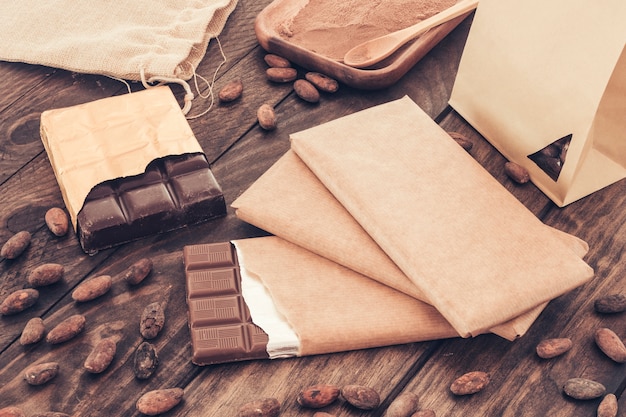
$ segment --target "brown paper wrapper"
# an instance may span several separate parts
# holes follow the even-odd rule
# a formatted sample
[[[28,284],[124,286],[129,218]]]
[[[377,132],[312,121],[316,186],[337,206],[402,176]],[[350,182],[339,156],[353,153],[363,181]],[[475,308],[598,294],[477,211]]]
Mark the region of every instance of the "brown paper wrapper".
[[[169,87],[163,86],[123,95],[111,97],[70,107],[44,111],[41,116],[41,137],[62,193],[65,204],[75,229],[77,216],[90,190],[96,185],[107,180],[141,174],[152,160],[169,155],[203,152]]]
[[[271,295],[277,309],[292,327],[301,342],[299,356],[338,352],[454,337],[459,337],[456,332],[433,307],[291,243],[276,236],[234,240],[240,259],[247,273],[262,281]]]
[[[594,272],[567,243],[552,232],[458,145],[409,98],[405,98],[368,109],[292,135],[292,148],[323,184],[401,270],[462,336],[475,335],[518,316],[588,281]]]
[[[286,153],[241,195],[232,204],[239,218],[282,238],[422,301],[429,303],[422,291],[403,273],[323,185],[291,149]],[[491,331],[507,339],[512,340],[524,334],[543,309],[543,305],[505,323],[495,326]],[[582,257],[587,252],[588,247],[585,242],[571,235],[546,226]]]

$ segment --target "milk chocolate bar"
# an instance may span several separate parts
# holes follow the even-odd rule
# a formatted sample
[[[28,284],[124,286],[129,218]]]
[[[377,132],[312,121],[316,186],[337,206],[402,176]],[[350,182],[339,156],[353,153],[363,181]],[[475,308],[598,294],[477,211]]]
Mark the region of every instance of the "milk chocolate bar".
[[[193,352],[192,362],[197,365],[203,365],[246,360],[270,358],[267,351],[268,336],[262,329],[253,323],[247,306],[241,292],[241,278],[239,265],[235,249],[230,242],[184,246],[183,257],[185,269],[189,327]]]
[[[77,231],[80,243],[85,252],[92,254],[100,250],[148,236],[203,222],[226,214],[225,200],[221,188],[214,177],[204,154],[196,153],[158,158],[150,163],[143,174],[105,181],[95,186],[89,193],[82,208],[77,217]]]

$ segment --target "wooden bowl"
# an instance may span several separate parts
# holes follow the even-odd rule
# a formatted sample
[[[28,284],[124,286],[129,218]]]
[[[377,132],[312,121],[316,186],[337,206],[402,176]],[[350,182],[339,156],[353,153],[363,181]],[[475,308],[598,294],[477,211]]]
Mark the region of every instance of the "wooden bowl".
[[[348,66],[339,61],[314,52],[290,42],[279,34],[278,29],[281,24],[294,18],[309,0],[275,0],[259,13],[255,21],[255,32],[261,47],[269,53],[279,55],[308,70],[322,73],[355,88],[372,90],[384,88],[392,85],[404,75],[438,43],[471,13],[470,12],[430,30],[405,46],[383,61],[370,68],[359,69]]]

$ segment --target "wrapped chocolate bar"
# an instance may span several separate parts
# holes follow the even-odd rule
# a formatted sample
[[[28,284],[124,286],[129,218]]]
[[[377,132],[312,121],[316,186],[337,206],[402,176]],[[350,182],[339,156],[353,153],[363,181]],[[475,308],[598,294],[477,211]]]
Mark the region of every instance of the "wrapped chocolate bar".
[[[222,190],[213,175],[208,162],[174,96],[168,87],[156,87],[139,92],[107,98],[71,107],[44,111],[41,117],[41,137],[61,190],[65,204],[83,250],[89,254],[130,241],[212,219],[227,214]]]
[[[349,268],[417,299],[429,303],[424,293],[402,272],[376,243],[323,185],[293,151],[289,150],[242,194],[231,204],[236,210],[237,217],[282,238]],[[493,327],[490,331],[512,341],[523,335],[541,312],[545,305],[541,305],[510,320]],[[564,244],[569,245],[581,258],[585,255],[589,246],[579,238],[547,226],[547,230],[563,240]]]
[[[270,359],[338,352],[459,336],[433,307],[280,238],[275,236],[268,236],[215,243],[185,246],[183,253],[185,267],[189,324],[193,352],[191,361],[199,365],[255,359]]]
[[[548,228],[468,154],[415,103],[405,97],[291,135],[291,148],[376,243],[462,336],[476,335],[529,311],[589,281],[594,272],[581,258],[579,249]]]

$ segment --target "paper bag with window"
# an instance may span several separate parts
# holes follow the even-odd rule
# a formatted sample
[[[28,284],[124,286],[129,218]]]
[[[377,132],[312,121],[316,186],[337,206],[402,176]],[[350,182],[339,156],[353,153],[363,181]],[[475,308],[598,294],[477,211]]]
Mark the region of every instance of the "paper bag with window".
[[[564,206],[626,177],[626,3],[622,0],[608,0],[599,4],[582,0],[527,1],[499,0],[480,0],[462,57],[450,100],[450,105],[507,158],[527,168],[534,184],[559,206]]]

